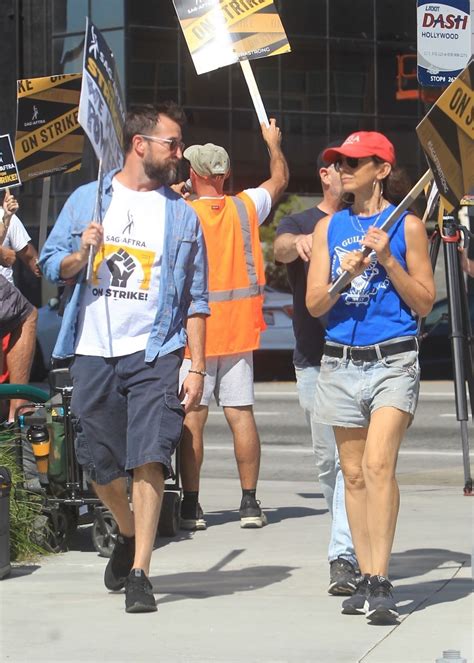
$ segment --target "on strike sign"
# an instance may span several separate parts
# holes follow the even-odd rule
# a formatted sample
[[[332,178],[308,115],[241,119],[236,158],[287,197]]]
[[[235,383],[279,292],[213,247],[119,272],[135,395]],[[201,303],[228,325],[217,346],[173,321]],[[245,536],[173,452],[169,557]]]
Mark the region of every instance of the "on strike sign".
[[[287,37],[279,16],[272,0],[173,0],[174,6],[198,75],[239,61],[256,59],[289,52],[290,48]]]

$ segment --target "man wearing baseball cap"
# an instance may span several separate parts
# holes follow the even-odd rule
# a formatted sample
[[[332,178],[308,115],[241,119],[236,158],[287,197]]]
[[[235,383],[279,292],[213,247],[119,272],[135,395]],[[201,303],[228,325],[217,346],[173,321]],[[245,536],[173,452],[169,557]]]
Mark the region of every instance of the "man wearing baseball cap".
[[[264,263],[259,238],[259,228],[287,186],[289,174],[287,164],[281,149],[281,133],[273,118],[268,127],[262,125],[262,134],[270,155],[270,177],[256,188],[248,189],[234,196],[224,194],[223,189],[230,172],[230,157],[223,147],[211,143],[190,146],[183,154],[190,164],[190,179],[197,198],[190,203],[199,217],[206,244],[209,268],[209,302],[211,314],[206,326],[206,374],[200,407],[186,414],[181,448],[181,473],[184,493],[181,511],[181,528],[192,530],[206,529],[206,524],[199,501],[199,479],[203,456],[203,433],[208,414],[209,402],[213,393],[218,405],[222,406],[232,433],[242,492],[239,512],[241,528],[259,528],[266,524],[266,518],[256,498],[260,461],[260,443],[253,412],[253,350],[259,347],[260,333],[265,327],[262,311],[265,279]],[[185,358],[181,370],[180,382],[192,371],[190,360]]]

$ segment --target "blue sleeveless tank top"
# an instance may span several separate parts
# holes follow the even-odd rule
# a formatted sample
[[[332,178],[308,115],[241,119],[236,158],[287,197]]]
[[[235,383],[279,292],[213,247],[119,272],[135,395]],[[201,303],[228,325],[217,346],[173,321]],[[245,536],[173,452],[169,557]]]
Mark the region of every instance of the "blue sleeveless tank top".
[[[375,251],[371,261],[365,272],[353,280],[348,290],[344,292],[329,313],[325,339],[338,343],[362,346],[378,343],[397,337],[416,335],[417,325],[409,307],[405,304],[393,286],[385,270],[377,261]],[[395,207],[391,205],[381,213],[370,217],[357,217],[349,207],[333,215],[328,228],[328,244],[331,268],[331,280],[337,278],[342,272],[340,265],[341,260],[346,253],[360,248],[363,239],[370,225],[380,227]],[[389,230],[391,253],[406,270],[405,214]]]

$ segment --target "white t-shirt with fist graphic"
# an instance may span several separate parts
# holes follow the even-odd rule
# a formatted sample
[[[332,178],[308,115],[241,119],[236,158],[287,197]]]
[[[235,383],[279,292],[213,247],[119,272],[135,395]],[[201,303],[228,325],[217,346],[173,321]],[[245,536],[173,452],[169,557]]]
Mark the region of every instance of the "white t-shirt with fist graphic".
[[[104,243],[95,258],[92,281],[87,285],[81,304],[75,354],[109,357],[123,356],[145,349],[156,314],[159,290],[164,237],[166,199],[160,189],[149,192],[137,192],[122,185],[114,177],[112,200],[104,219]]]

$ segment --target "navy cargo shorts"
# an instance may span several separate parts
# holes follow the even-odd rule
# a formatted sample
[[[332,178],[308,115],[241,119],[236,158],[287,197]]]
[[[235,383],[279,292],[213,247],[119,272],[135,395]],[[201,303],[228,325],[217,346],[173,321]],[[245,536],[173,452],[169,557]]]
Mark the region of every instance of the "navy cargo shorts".
[[[150,363],[145,363],[145,352],[141,351],[126,356],[110,358],[76,355],[70,369],[73,382],[71,409],[76,423],[76,453],[78,461],[97,484],[107,484],[119,477],[125,477],[136,468],[149,463],[162,463],[166,478],[171,472],[171,458],[181,438],[184,415],[184,410],[177,396],[179,373],[183,353],[182,349],[158,358]]]

